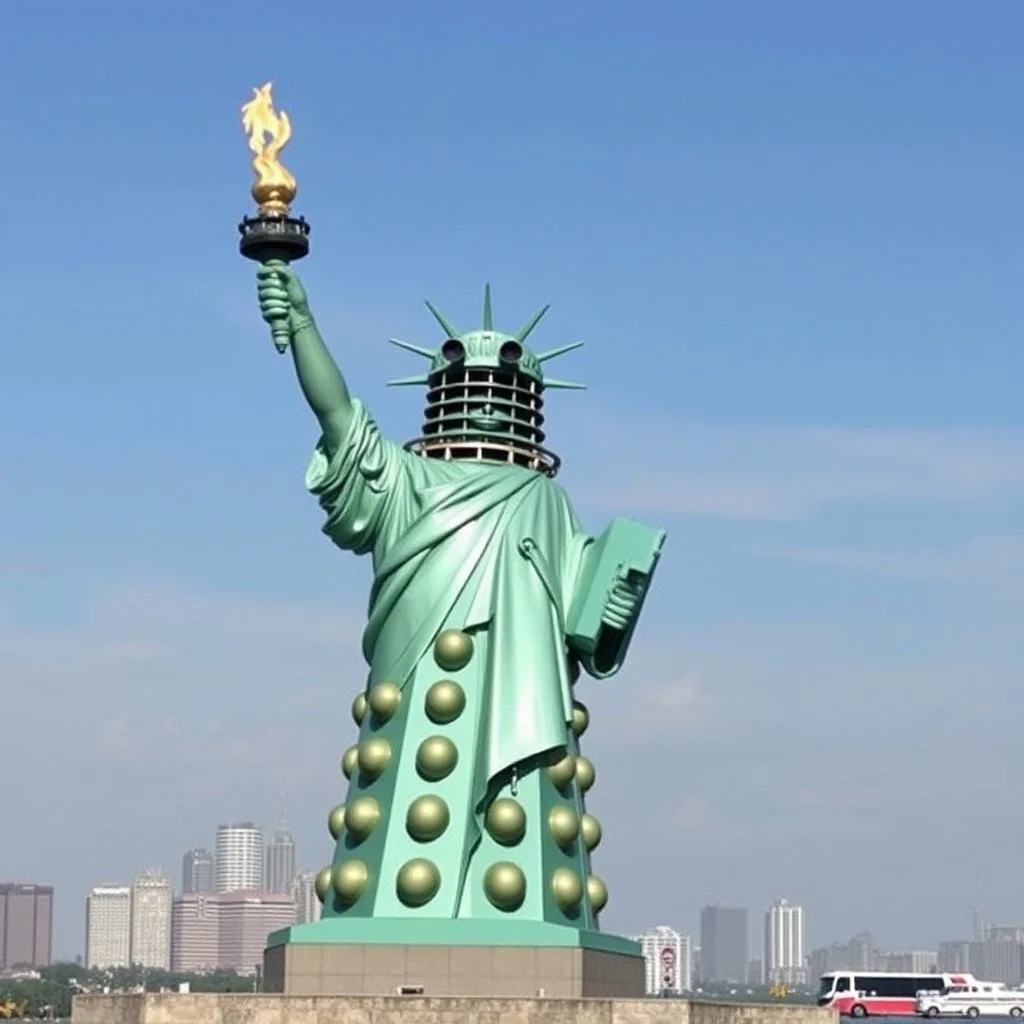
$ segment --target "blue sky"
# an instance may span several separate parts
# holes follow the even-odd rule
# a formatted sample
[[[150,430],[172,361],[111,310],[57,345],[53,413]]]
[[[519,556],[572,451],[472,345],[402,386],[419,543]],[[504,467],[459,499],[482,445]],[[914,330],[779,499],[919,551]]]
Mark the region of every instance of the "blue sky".
[[[536,344],[588,341],[558,367],[592,388],[550,398],[549,435],[585,523],[596,530],[617,512],[666,525],[670,540],[629,667],[615,680],[586,686],[599,781],[591,802],[607,833],[596,864],[613,893],[604,925],[628,931],[663,922],[691,929],[706,901],[762,907],[782,895],[804,904],[814,945],[870,927],[888,947],[922,947],[965,933],[972,904],[999,921],[1024,922],[1017,852],[1024,833],[1017,808],[1024,505],[1022,117],[1024,9],[994,2],[805,2],[344,4],[46,2],[13,6],[0,41],[5,189],[0,388],[0,700],[8,768],[0,875],[57,884],[57,952],[81,951],[86,888],[156,863],[175,871],[186,846],[210,843],[218,820],[250,816],[271,825],[286,798],[304,864],[317,868],[331,852],[322,818],[342,793],[336,758],[353,737],[347,707],[363,676],[357,652],[368,567],[330,548],[301,478],[316,429],[255,308],[253,269],[236,254],[235,222],[250,208],[248,159],[237,108],[268,78],[296,133],[287,153],[314,236],[302,273],[318,316],[352,387],[394,437],[416,436],[423,396],[381,386],[416,366],[384,339],[437,340],[422,296],[472,326],[489,279],[499,326],[516,329],[541,302],[554,302]]]

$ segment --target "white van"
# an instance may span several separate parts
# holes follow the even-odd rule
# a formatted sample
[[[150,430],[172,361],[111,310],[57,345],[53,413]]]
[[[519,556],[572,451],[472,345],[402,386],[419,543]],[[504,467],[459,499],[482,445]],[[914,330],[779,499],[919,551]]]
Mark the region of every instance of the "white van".
[[[971,1018],[997,1016],[1024,1017],[1024,990],[1007,988],[1003,983],[973,981],[969,984],[947,987],[943,993],[920,993],[917,1002],[917,1013],[927,1017],[950,1016],[964,1016]]]

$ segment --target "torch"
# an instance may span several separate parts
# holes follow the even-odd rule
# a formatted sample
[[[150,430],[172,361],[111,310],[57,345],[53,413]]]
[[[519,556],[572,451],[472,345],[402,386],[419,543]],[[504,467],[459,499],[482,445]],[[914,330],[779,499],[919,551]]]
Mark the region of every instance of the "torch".
[[[290,207],[297,193],[297,180],[280,161],[279,154],[291,136],[291,124],[286,112],[275,112],[272,97],[272,82],[254,90],[253,98],[241,108],[242,122],[253,154],[252,165],[256,179],[250,192],[257,205],[257,214],[243,218],[238,227],[241,236],[239,247],[241,254],[268,267],[283,266],[306,256],[309,250],[309,225],[304,217],[291,217]],[[269,320],[274,344],[280,354],[289,347],[290,335],[287,312]]]

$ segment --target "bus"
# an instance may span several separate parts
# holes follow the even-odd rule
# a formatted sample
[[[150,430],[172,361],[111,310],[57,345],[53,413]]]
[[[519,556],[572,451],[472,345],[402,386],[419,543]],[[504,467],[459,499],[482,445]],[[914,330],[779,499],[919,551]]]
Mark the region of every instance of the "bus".
[[[853,971],[844,970],[825,973],[821,976],[817,1002],[819,1006],[835,1008],[841,1014],[859,1018],[874,1016],[916,1015],[918,991],[942,993],[952,987],[969,985],[975,982],[971,974],[929,974]]]

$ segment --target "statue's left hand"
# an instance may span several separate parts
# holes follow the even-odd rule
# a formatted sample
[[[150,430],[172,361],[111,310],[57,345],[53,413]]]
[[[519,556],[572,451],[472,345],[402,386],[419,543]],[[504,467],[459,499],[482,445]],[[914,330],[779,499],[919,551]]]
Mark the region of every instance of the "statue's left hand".
[[[638,580],[626,573],[622,573],[613,585],[607,600],[602,619],[603,625],[623,633],[629,628],[641,605],[646,590],[645,581]]]

